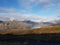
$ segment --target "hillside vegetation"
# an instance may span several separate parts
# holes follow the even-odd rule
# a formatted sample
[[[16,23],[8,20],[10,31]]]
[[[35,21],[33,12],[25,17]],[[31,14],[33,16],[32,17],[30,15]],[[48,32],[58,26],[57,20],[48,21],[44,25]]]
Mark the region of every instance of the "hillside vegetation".
[[[24,34],[22,35],[27,34],[36,34],[49,33],[60,33],[60,24],[56,24],[56,25],[47,26],[43,26],[42,28],[30,29],[25,30],[27,29],[23,30],[24,29],[9,29],[3,32],[0,32],[0,34],[11,34],[20,35]]]

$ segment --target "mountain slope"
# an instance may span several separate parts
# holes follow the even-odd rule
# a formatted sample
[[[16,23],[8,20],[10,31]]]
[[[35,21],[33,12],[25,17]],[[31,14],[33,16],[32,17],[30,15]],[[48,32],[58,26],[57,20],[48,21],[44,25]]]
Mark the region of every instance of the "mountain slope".
[[[31,34],[38,34],[51,33],[60,33],[60,24],[55,24],[57,25],[45,26],[41,28],[31,29],[25,30],[27,29],[21,30],[23,29],[9,29],[4,32],[0,32],[0,34],[11,34],[18,35]]]

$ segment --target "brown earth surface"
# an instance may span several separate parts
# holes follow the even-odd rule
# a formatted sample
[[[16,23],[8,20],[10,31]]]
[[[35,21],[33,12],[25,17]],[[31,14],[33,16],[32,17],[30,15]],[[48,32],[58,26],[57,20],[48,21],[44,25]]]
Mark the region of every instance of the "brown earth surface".
[[[13,34],[17,35],[26,34],[36,34],[49,33],[60,33],[60,24],[56,24],[56,25],[44,26],[42,28],[30,29],[25,30],[27,29],[23,30],[24,29],[9,29],[3,32],[0,32],[0,34]]]

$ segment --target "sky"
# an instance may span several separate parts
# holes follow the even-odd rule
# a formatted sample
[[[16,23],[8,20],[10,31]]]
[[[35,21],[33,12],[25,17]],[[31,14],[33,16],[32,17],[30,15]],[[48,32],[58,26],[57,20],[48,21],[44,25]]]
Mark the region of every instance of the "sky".
[[[7,19],[11,17],[17,20],[21,20],[19,21],[24,20],[29,20],[38,21],[36,22],[43,20],[50,21],[48,20],[60,19],[60,0],[0,0],[0,21],[1,19],[4,20],[4,19],[7,20],[5,19],[9,20]]]

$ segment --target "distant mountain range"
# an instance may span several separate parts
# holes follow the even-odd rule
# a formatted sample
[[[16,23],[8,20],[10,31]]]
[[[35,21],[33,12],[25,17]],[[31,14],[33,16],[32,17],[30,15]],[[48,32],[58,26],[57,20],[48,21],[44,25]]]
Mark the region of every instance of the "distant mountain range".
[[[37,23],[43,23],[43,24],[60,24],[60,19],[54,19],[54,20],[47,21],[45,19],[43,19],[44,20],[43,22],[37,22],[36,21],[35,22],[30,20],[24,20],[22,22],[29,23],[29,24],[37,24]],[[8,17],[0,17],[0,22],[3,22],[3,21],[10,21],[11,17],[9,18]],[[20,22],[17,19],[14,19],[15,22],[17,21]],[[39,19],[42,20],[42,19]],[[45,21],[45,22],[44,22]]]
[[[0,20],[0,23],[2,23],[4,22]]]
[[[56,20],[50,21],[43,22],[41,23],[46,24],[53,24],[57,23],[55,24],[60,24],[60,19]],[[35,22],[30,20],[25,20],[23,21],[21,22],[23,22],[31,24],[35,24],[40,23],[42,22]],[[5,21],[1,20],[0,19],[0,23]],[[13,21],[17,22],[16,20]],[[19,22],[21,21],[18,21],[18,23]]]
[[[54,21],[58,24],[60,24],[60,20],[58,20]]]
[[[54,20],[47,23],[54,24],[60,24],[60,19],[56,20]]]
[[[18,21],[20,25],[23,26],[21,25],[29,27],[36,28],[47,25],[56,24],[60,24],[60,20],[56,20],[43,22],[36,22],[29,20],[19,21],[14,20],[13,22],[14,22],[18,23]],[[0,20],[0,23],[3,23],[5,21]],[[8,22],[8,21],[7,20],[7,22]]]

